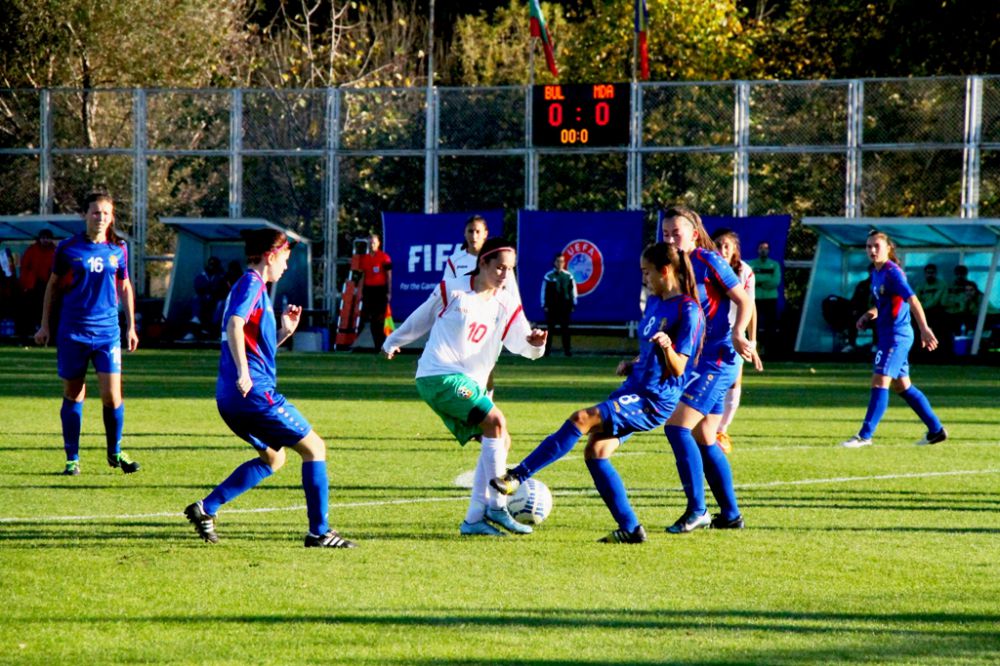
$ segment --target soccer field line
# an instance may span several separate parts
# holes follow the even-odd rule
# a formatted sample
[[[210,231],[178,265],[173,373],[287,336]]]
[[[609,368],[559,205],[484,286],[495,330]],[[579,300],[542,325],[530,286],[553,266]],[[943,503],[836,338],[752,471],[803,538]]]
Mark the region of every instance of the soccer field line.
[[[1000,474],[1000,467],[980,470],[962,470],[822,478],[737,484],[735,488],[741,490],[793,486],[830,484],[871,481]],[[141,519],[182,517],[183,513],[175,511],[138,514],[12,517],[0,517],[0,524],[79,521],[108,520],[137,520]],[[468,501],[468,495],[433,498],[406,498],[338,503],[330,503],[330,510],[397,505]],[[266,507],[247,509],[228,509],[226,514],[251,514],[306,510],[305,504],[285,507]],[[554,496],[567,496],[596,495],[596,490],[554,491]],[[641,491],[632,494],[642,495]]]

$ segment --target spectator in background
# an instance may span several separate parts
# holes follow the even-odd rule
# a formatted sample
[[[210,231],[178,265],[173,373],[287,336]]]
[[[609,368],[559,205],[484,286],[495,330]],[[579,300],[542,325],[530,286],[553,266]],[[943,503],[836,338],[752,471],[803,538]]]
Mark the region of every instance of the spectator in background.
[[[954,336],[965,335],[975,328],[982,295],[974,281],[968,280],[968,268],[962,264],[954,267],[954,281],[948,289],[944,299],[944,310],[949,322],[948,330]]]
[[[775,340],[778,330],[778,296],[782,275],[782,270],[780,264],[769,257],[769,243],[765,241],[758,244],[758,254],[757,258],[748,262],[754,274],[756,282],[755,287],[756,291],[755,299],[758,323],[758,339],[761,349],[767,349]]]
[[[577,288],[573,275],[565,269],[566,261],[562,253],[557,253],[553,260],[553,269],[544,275],[541,291],[541,303],[546,316],[546,322],[549,335],[546,341],[545,355],[549,355],[556,327],[560,330],[564,354],[568,357],[572,356],[569,326],[571,315],[577,302]]]
[[[41,323],[42,309],[46,287],[53,269],[56,247],[53,232],[47,228],[43,228],[38,234],[36,241],[26,249],[21,259],[19,284],[22,302],[18,325],[21,335],[33,335]]]
[[[866,277],[856,285],[850,300],[851,310],[851,318],[855,322],[866,312],[874,306],[875,300],[872,290],[872,273],[875,264],[870,264],[867,270]],[[843,351],[851,351],[857,347],[857,334],[860,329],[856,326],[851,326],[848,331],[850,349]],[[876,327],[872,327],[873,345],[878,345],[878,332]]]
[[[924,283],[916,289],[916,293],[924,309],[928,324],[933,329],[948,330],[944,324],[946,317],[944,308],[948,290],[945,282],[937,277],[937,266],[931,262],[924,267]]]
[[[17,264],[14,256],[7,246],[0,245],[0,319],[5,319],[14,315],[17,290]],[[0,335],[10,335],[14,334],[13,321],[7,321],[0,329]]]
[[[229,292],[225,290],[226,282],[226,276],[220,258],[210,255],[202,272],[194,280],[195,299],[193,311],[192,324],[196,324],[201,331],[211,336],[219,335],[219,330],[215,315],[219,304]]]
[[[391,301],[391,284],[392,264],[390,256],[381,250],[381,240],[379,234],[373,233],[369,237],[369,249],[367,254],[362,255],[360,264],[362,276],[359,287],[362,294],[361,313],[361,321],[358,332],[359,337],[366,322],[369,323],[374,346],[374,354],[380,351],[385,340],[384,325],[386,310]]]

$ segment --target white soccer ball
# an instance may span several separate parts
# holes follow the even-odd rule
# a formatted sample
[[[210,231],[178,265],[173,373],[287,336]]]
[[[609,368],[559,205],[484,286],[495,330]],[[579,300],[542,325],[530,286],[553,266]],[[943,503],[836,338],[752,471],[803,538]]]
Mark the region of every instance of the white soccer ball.
[[[508,509],[512,516],[520,523],[530,525],[536,525],[544,521],[551,511],[553,502],[551,492],[545,484],[532,477],[522,482],[508,501]]]

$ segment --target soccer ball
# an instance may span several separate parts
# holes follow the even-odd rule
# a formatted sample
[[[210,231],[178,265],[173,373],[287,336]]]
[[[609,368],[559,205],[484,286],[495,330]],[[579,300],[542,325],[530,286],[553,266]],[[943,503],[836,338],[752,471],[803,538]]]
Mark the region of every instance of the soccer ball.
[[[512,516],[520,523],[530,525],[536,525],[544,521],[552,510],[552,496],[550,491],[544,483],[533,478],[523,480],[508,502],[508,509]]]

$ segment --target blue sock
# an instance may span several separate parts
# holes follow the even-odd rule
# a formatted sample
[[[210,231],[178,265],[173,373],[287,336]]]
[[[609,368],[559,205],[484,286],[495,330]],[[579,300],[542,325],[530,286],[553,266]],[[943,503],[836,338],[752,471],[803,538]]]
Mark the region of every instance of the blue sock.
[[[586,459],[586,464],[594,481],[595,486],[620,528],[625,531],[631,533],[638,527],[639,521],[628,500],[626,489],[620,476],[608,458]]]
[[[320,537],[330,530],[327,518],[328,510],[328,497],[329,491],[326,460],[302,462],[302,483],[305,493],[309,526],[309,532]]]
[[[696,442],[690,429],[678,426],[666,425],[664,430],[674,453],[678,472],[687,500],[687,511],[702,514],[706,511],[703,477],[704,473],[703,462]]]
[[[740,514],[737,503],[730,464],[727,457],[718,445],[698,446],[702,458],[705,476],[716,500],[720,507],[722,516],[727,521],[735,520]]]
[[[107,452],[109,456],[121,453],[121,443],[124,419],[124,404],[122,403],[117,408],[105,406],[103,408],[103,417],[106,436]]]
[[[863,439],[870,439],[873,435],[881,419],[884,415],[889,403],[889,390],[886,388],[872,388],[868,407],[865,418],[858,436]]]
[[[557,431],[544,439],[512,472],[516,476],[521,480],[532,476],[543,468],[564,456],[572,450],[582,435],[581,431],[570,421],[566,421]]]
[[[60,412],[65,453],[68,461],[79,460],[79,447],[83,413],[83,402],[75,402],[64,398]]]
[[[930,434],[934,434],[940,432],[943,426],[933,410],[927,398],[916,386],[912,384],[907,390],[900,393],[901,396],[919,417],[927,428]]]
[[[231,475],[214,489],[203,501],[203,510],[210,515],[215,515],[221,506],[256,486],[265,479],[273,474],[271,467],[258,458],[256,458],[245,462],[233,471]]]

